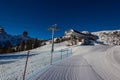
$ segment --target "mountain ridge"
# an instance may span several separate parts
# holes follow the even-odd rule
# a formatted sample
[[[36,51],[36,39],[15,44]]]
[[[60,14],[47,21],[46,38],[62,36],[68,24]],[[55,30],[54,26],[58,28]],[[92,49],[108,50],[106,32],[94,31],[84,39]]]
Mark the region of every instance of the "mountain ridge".
[[[23,34],[17,35],[11,35],[6,32],[3,27],[0,27],[0,48],[4,48],[6,46],[10,45],[11,46],[15,46],[19,45],[21,41],[25,41],[25,42],[30,39],[32,39],[32,38],[28,36],[28,32],[26,31],[23,32]],[[97,41],[100,42],[104,43],[102,44],[113,45],[120,45],[120,35],[119,37],[120,33],[120,30],[105,30],[103,31],[91,32],[91,34],[96,35],[98,37]],[[85,33],[83,34],[90,33],[87,31],[81,31],[81,33]]]
[[[0,48],[6,47],[8,45],[12,46],[16,46],[22,41],[26,41],[30,39],[31,39],[28,35],[28,34],[25,30],[22,35],[11,35],[6,32],[5,32],[4,28],[0,27]]]

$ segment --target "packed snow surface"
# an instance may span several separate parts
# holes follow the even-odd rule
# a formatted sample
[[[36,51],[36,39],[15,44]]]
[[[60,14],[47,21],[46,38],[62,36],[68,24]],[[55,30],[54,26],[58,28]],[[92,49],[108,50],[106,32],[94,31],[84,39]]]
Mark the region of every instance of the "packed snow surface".
[[[58,63],[57,63],[52,66],[47,70],[43,73],[39,75],[39,76],[32,80],[103,80],[93,69],[91,65],[89,65],[85,59],[80,56],[74,56],[70,58],[62,61]]]
[[[119,51],[120,46],[109,46],[97,45],[95,46],[74,46],[73,49],[73,53],[74,55],[55,64],[41,74],[39,74],[33,79],[31,80],[120,80],[120,49]]]
[[[25,64],[26,58],[26,54],[27,56],[28,51],[24,51],[22,52],[15,53],[5,54],[1,54],[0,57],[0,80],[23,80],[23,75]],[[43,72],[41,71],[48,66],[50,66],[51,50],[51,43],[50,45],[46,45],[42,47],[36,49],[30,50],[28,62],[26,74],[26,79],[28,79],[32,77],[39,72]],[[66,42],[62,42],[64,43],[56,44],[55,43],[55,47],[53,55],[53,63],[55,63],[57,61],[61,60],[61,51],[62,53],[62,59],[63,59],[71,55],[71,48],[66,46]]]
[[[31,51],[28,63],[26,78],[26,80],[120,80],[120,46],[107,46],[103,45],[87,46],[74,46],[68,47],[65,45],[65,41],[64,43],[56,44],[55,45],[54,60],[53,60],[55,63],[53,65],[49,66],[50,62],[50,55],[51,45],[47,45],[40,48],[39,48],[32,50]],[[21,52],[14,55],[23,55],[22,56],[11,58],[6,58],[5,56],[11,57],[9,56],[11,55],[0,55],[3,56],[5,57],[3,59],[1,56],[0,61],[0,80],[23,80],[22,78],[25,61],[25,56],[24,56],[26,52]],[[72,56],[68,57],[67,57],[66,52],[70,51],[72,48]],[[61,49],[64,51],[63,54],[64,59],[60,60],[61,58],[61,54],[60,56],[61,50]],[[13,55],[15,54],[11,54]],[[66,56],[67,58],[65,58]]]

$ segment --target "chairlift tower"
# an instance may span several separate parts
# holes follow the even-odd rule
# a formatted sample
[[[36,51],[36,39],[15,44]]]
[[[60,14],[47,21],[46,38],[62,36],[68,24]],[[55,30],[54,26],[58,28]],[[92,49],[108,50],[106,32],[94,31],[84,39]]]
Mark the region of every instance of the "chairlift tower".
[[[52,61],[54,49],[54,33],[57,29],[58,31],[57,24],[55,24],[53,25],[48,29],[51,31],[52,31],[52,43],[51,56],[51,62],[50,62],[52,66]]]

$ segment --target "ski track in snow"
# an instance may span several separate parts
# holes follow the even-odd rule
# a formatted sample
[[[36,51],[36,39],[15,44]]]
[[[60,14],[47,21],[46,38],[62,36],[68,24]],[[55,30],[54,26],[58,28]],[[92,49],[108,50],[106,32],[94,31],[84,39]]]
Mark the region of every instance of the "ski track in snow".
[[[92,66],[87,63],[87,62],[83,57],[79,56],[73,56],[60,62],[56,64],[55,64],[52,66],[47,70],[43,73],[38,76],[37,78],[33,79],[34,80],[104,80],[93,70]]]

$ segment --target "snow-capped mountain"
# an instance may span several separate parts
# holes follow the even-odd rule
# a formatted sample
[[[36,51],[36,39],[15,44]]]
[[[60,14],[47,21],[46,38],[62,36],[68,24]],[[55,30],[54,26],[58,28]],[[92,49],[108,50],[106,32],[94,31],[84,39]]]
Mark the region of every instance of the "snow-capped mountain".
[[[1,27],[0,28],[0,48],[2,48],[8,46],[15,46],[19,44],[22,40],[25,41],[26,41],[31,38],[30,37],[26,35],[28,34],[25,30],[25,33],[24,31],[22,35],[11,35],[6,33],[8,32],[4,32],[6,31]]]
[[[12,36],[6,33],[3,28],[0,27],[0,41],[4,41],[4,40],[12,38]]]
[[[92,34],[99,36],[98,37],[98,41],[105,43],[103,44],[112,45],[120,45],[120,30],[108,30],[110,31],[105,31],[93,32]]]

